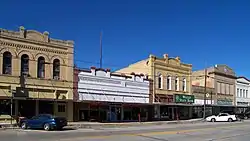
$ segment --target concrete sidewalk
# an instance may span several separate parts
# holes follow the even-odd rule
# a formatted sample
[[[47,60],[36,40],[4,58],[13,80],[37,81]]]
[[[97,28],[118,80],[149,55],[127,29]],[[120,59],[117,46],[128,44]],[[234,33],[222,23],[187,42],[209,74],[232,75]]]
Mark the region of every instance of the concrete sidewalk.
[[[177,124],[196,123],[205,121],[202,119],[192,119],[190,120],[186,120],[170,121],[161,121],[145,122],[131,122],[115,123],[106,123],[90,122],[70,122],[68,123],[68,127],[75,128],[108,128],[119,127],[123,127],[140,126],[146,126],[155,125],[172,124]]]
[[[159,125],[170,124],[184,124],[197,123],[204,122],[204,120],[202,119],[190,119],[192,120],[187,120],[169,121],[162,121],[144,122],[132,122],[114,123],[108,123],[90,122],[68,122],[68,128],[77,128],[75,129],[84,128],[94,128],[92,129],[99,128],[112,128],[117,127],[115,128],[124,127],[141,126]],[[2,123],[0,121],[0,129],[11,129],[20,128],[15,125],[17,124],[12,124],[11,126],[10,122]]]

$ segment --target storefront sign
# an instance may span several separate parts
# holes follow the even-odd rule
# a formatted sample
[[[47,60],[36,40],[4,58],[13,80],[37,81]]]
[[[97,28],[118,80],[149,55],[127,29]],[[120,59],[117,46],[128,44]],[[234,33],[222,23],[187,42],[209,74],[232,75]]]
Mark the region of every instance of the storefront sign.
[[[248,106],[248,102],[237,102],[237,106]]]
[[[175,94],[175,102],[178,103],[194,103],[194,98],[195,100],[194,95],[187,95],[179,94]]]
[[[194,104],[197,105],[203,105],[204,104],[204,100],[202,99],[195,99],[195,100]],[[206,100],[206,104],[214,104],[214,100]]]
[[[230,99],[218,99],[217,101],[217,105],[233,105],[233,101]]]

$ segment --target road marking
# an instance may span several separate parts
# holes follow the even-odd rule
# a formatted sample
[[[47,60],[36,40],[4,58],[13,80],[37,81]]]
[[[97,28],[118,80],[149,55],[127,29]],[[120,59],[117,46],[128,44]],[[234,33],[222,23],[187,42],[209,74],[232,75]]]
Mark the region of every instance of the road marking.
[[[186,130],[179,130],[165,131],[155,132],[151,131],[153,132],[137,133],[131,133],[123,134],[111,135],[91,136],[81,137],[73,138],[74,139],[103,139],[122,136],[143,136],[147,135],[145,136],[152,135],[165,135],[176,134],[187,133],[200,131],[213,130],[220,129],[224,129],[240,127],[249,126],[249,125],[242,124],[244,125],[239,124],[237,125],[229,125],[218,127],[214,128],[216,127],[201,128]],[[65,141],[72,140],[72,138],[71,139],[61,139],[59,140]]]

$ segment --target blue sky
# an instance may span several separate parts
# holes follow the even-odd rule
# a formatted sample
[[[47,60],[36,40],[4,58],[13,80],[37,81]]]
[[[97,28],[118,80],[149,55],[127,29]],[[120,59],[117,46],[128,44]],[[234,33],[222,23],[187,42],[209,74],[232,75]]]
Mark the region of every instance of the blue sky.
[[[52,38],[69,39],[75,41],[75,62],[80,67],[98,66],[99,58],[99,41],[100,31],[103,31],[103,64],[104,68],[110,68],[113,70],[124,67],[131,63],[147,58],[151,53],[161,57],[164,53],[168,53],[171,57],[180,56],[183,62],[193,64],[193,70],[201,69],[207,66],[211,66],[215,64],[228,64],[239,75],[250,77],[250,72],[248,71],[250,67],[249,59],[250,45],[250,7],[250,2],[246,0],[233,1],[231,0],[66,0],[44,0],[34,3],[34,0],[2,0],[0,11],[1,18],[0,27],[16,31],[21,24],[27,29],[34,29],[42,32],[49,31]]]

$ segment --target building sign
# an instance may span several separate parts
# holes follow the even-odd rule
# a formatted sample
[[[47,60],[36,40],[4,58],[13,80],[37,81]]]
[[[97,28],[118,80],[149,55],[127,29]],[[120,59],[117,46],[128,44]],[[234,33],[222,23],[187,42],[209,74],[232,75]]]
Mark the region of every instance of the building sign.
[[[217,101],[217,105],[233,105],[233,101],[230,99],[218,99]]]
[[[13,97],[21,98],[25,98],[29,97],[29,92],[27,88],[17,87],[16,86],[16,90],[17,91],[13,92]]]
[[[195,99],[195,100],[194,104],[197,105],[204,105],[204,100],[202,99]],[[206,100],[206,104],[214,104],[214,100]]]
[[[237,106],[248,106],[248,102],[237,102]]]
[[[187,95],[179,94],[175,94],[175,103],[194,103],[194,98],[195,100],[194,95]]]
[[[173,96],[173,95],[158,94],[156,94],[156,95],[155,102],[166,103],[173,103],[174,100],[172,99],[174,99]]]

